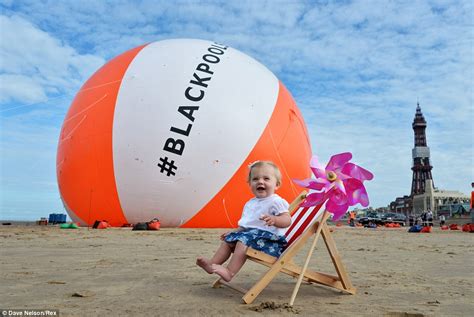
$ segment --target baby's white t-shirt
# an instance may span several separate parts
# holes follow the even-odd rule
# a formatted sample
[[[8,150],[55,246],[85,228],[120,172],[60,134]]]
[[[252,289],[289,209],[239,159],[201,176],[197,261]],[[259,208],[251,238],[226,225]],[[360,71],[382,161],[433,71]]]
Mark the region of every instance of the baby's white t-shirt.
[[[289,205],[288,202],[276,194],[271,195],[271,196],[263,198],[253,198],[246,203],[243,210],[242,216],[238,223],[239,226],[245,228],[255,228],[271,232],[272,233],[281,236],[285,233],[287,228],[281,228],[266,225],[265,221],[259,219],[263,215],[278,215],[284,212],[288,212]]]

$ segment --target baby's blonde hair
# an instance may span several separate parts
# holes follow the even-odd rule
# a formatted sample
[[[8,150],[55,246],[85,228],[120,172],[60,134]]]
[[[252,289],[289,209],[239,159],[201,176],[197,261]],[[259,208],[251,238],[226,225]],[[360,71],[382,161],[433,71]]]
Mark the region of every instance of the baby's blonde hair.
[[[277,165],[271,161],[255,161],[249,165],[248,183],[252,182],[251,181],[251,178],[252,170],[257,167],[261,167],[266,165],[269,166],[273,167],[274,171],[274,174],[277,181],[277,186],[281,186],[282,180],[281,181],[282,178],[281,173]]]

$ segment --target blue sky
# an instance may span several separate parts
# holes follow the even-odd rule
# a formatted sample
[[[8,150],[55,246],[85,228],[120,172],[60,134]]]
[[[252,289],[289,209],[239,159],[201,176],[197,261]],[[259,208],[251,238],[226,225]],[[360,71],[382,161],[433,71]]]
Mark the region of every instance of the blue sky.
[[[472,1],[154,1],[74,1],[2,0],[0,20],[0,138],[1,164],[0,219],[35,219],[53,212],[63,212],[56,180],[56,149],[63,119],[75,94],[88,77],[108,60],[121,53],[144,43],[173,38],[198,38],[224,43],[253,57],[269,68],[288,88],[302,112],[309,130],[314,152],[325,162],[332,154],[348,151],[353,153],[355,162],[372,171],[376,178],[367,185],[372,207],[386,206],[397,196],[409,194],[411,186],[411,150],[413,146],[413,132],[411,126],[418,100],[428,122],[427,135],[430,148],[435,186],[443,189],[458,190],[468,194],[473,180],[473,140],[474,34]]]

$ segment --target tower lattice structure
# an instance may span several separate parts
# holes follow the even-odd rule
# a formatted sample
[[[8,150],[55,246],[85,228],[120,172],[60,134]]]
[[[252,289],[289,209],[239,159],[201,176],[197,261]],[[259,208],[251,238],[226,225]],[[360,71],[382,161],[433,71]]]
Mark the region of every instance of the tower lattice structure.
[[[432,167],[430,163],[430,150],[427,145],[426,132],[427,123],[421,111],[419,103],[417,103],[416,114],[412,125],[414,132],[414,147],[412,151],[413,164],[412,168],[413,174],[411,192],[411,197],[425,193],[425,188],[426,180],[433,180],[431,171]]]

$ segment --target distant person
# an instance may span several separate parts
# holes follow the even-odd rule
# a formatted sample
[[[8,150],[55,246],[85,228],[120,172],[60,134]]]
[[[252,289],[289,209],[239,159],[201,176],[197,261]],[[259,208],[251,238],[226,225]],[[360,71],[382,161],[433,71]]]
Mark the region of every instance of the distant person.
[[[427,212],[425,211],[423,211],[421,215],[421,224],[423,227],[427,225],[426,220],[427,222]]]
[[[442,215],[439,217],[440,223],[440,227],[444,226],[445,225],[445,221],[446,219],[444,215]]]
[[[433,214],[431,210],[429,208],[426,214],[426,218],[427,226],[428,226],[432,227],[433,225]]]
[[[353,211],[352,210],[349,214],[350,219],[349,220],[349,225],[352,227],[356,226],[355,225],[355,221],[356,213]]]
[[[286,228],[291,225],[291,218],[288,210],[289,204],[274,192],[281,186],[281,174],[278,168],[274,163],[267,161],[257,161],[250,166],[248,181],[251,190],[255,197],[251,199],[245,204],[241,218],[238,223],[239,227],[220,236],[223,241],[213,257],[209,259],[202,257],[197,258],[196,264],[210,274],[215,273],[228,282],[234,277],[244,264],[247,258],[246,254],[247,248],[251,247],[275,257],[279,257],[287,243],[284,233]],[[227,266],[221,265],[230,258]]]
[[[420,215],[416,216],[415,217],[415,221],[414,225],[418,225],[421,224],[422,219]]]
[[[415,221],[415,218],[412,212],[409,216],[409,225],[410,227],[414,225]]]

